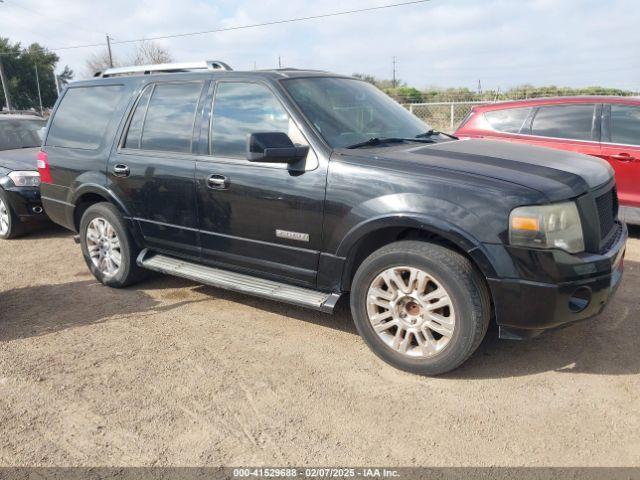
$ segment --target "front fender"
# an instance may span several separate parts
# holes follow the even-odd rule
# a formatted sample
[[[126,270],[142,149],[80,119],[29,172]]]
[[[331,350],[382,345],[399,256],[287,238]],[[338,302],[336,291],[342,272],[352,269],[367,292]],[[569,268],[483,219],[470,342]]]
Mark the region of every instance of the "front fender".
[[[344,258],[352,258],[354,250],[360,240],[381,230],[392,227],[410,228],[436,235],[452,243],[472,257],[478,267],[487,278],[495,277],[496,271],[490,253],[481,242],[472,235],[455,224],[434,216],[421,214],[416,214],[412,212],[397,212],[393,214],[383,214],[354,226],[339,245],[336,256]]]

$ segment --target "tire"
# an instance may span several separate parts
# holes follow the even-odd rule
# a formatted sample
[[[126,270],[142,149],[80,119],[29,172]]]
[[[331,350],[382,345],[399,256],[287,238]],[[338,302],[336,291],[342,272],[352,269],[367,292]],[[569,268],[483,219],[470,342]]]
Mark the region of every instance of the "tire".
[[[135,263],[140,250],[136,245],[127,227],[118,210],[112,204],[104,202],[92,205],[84,213],[81,219],[79,232],[82,252],[86,263],[95,278],[105,285],[116,288],[126,287],[143,279],[146,272]],[[117,266],[114,260],[120,259]],[[118,247],[114,240],[114,234]]]
[[[24,226],[20,221],[18,217],[13,210],[7,196],[4,191],[0,187],[0,239],[11,239],[16,238],[24,233]]]
[[[436,375],[451,371],[461,365],[479,346],[487,331],[491,315],[489,291],[483,278],[466,257],[439,244],[421,241],[399,241],[381,248],[365,259],[354,276],[351,294],[351,310],[358,332],[377,356],[394,367],[414,374]]]

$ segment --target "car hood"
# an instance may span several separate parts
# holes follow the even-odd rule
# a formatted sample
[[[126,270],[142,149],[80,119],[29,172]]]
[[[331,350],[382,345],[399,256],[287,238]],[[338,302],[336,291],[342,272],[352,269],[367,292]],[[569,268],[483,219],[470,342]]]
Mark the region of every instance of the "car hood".
[[[39,150],[38,146],[31,148],[25,148],[0,151],[0,167],[4,167],[13,171],[17,170],[30,171],[37,170],[37,153]]]
[[[581,154],[547,148],[497,141],[471,139],[424,145],[408,144],[357,150],[342,150],[341,154],[366,155],[369,163],[383,162],[385,167],[405,170],[413,174],[435,168],[492,178],[533,189],[543,194],[551,201],[558,201],[576,197],[611,180],[614,171],[607,162],[598,158]]]

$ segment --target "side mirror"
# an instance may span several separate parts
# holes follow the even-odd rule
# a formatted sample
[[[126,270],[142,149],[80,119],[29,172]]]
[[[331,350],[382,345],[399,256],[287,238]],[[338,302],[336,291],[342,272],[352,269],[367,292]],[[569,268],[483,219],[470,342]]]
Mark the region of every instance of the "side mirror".
[[[309,146],[295,146],[287,134],[280,132],[265,132],[261,133],[253,133],[247,136],[247,159],[252,162],[285,163],[289,164],[294,163],[305,158],[309,150]]]

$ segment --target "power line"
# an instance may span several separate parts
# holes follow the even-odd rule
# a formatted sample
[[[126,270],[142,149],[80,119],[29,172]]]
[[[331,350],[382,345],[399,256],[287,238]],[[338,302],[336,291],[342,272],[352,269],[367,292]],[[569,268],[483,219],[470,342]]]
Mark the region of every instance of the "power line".
[[[112,41],[111,44],[122,44],[184,37],[231,31],[290,23],[333,17],[399,7],[426,3],[432,0],[413,0],[409,1],[357,9],[333,12],[309,16],[286,19],[236,26],[215,29],[203,31],[189,32],[151,37],[140,38],[117,41]],[[50,51],[57,51],[84,48],[97,47],[103,47],[105,43],[96,43],[94,44],[74,45],[48,49]],[[10,55],[15,54],[12,52],[0,52],[0,55]]]
[[[246,25],[222,28],[211,30],[185,33],[161,36],[141,39],[135,39],[118,41],[113,43],[121,44],[137,42],[147,40],[147,41],[173,38],[222,32],[267,26],[311,20],[330,17],[346,15],[405,6],[430,2],[432,0],[414,0],[409,1],[359,9],[334,12],[310,16],[293,18]]]

